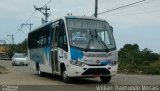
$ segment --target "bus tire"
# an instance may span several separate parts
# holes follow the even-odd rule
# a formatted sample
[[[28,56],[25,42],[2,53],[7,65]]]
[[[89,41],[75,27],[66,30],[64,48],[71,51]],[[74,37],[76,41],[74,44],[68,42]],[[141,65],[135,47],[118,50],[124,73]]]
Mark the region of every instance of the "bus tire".
[[[62,73],[63,81],[66,83],[70,83],[71,82],[71,78],[69,77],[68,77],[67,73],[66,68],[63,68]]]
[[[111,76],[101,76],[100,78],[103,84],[104,83],[109,83],[111,79]]]

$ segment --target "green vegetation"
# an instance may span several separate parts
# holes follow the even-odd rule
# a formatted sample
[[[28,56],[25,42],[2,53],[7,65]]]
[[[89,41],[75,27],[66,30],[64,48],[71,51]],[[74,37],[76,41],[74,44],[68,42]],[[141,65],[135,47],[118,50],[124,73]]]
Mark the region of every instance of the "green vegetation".
[[[124,47],[119,50],[119,67],[118,72],[120,73],[124,73],[141,74],[160,74],[160,59],[159,61],[160,55],[158,53],[154,53],[149,49],[146,48],[142,50],[140,50],[138,44],[125,44]]]
[[[12,57],[15,52],[23,53],[27,53],[27,40],[26,38],[23,42],[22,40],[22,43],[11,45],[9,45],[10,47],[8,51],[7,52],[10,58]]]

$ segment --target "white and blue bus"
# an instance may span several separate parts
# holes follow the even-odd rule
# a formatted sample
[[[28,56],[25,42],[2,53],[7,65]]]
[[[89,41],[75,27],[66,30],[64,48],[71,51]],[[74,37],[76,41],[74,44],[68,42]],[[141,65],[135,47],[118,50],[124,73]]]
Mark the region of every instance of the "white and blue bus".
[[[115,41],[113,35],[113,31],[112,27],[108,24],[106,20],[96,18],[92,17],[78,16],[65,16],[65,17],[57,19],[54,21],[49,22],[34,30],[28,34],[28,51],[29,57],[32,62],[34,62],[36,70],[37,70],[39,75],[41,75],[45,72],[53,74],[61,75],[63,78],[64,82],[69,82],[71,78],[77,77],[81,78],[86,77],[100,77],[101,81],[105,83],[108,83],[111,79],[111,77],[117,73],[118,63],[118,53],[116,50],[116,46]]]

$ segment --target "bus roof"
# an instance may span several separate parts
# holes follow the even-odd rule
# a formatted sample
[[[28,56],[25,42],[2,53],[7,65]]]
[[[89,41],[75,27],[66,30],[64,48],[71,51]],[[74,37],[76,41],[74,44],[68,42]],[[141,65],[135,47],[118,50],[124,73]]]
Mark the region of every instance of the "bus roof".
[[[75,19],[86,19],[97,20],[102,21],[106,21],[106,20],[98,18],[86,16],[65,16],[66,18]]]
[[[51,24],[55,21],[57,21],[57,20],[66,18],[71,19],[88,19],[93,20],[106,21],[106,20],[98,18],[86,16],[66,16],[58,18],[57,18],[54,20],[52,20],[42,25],[37,28],[36,28],[32,31],[28,33],[30,33],[34,32],[39,29],[45,27],[47,25]]]
[[[43,24],[38,27],[34,29],[30,32],[29,33],[29,34],[37,31],[37,30],[46,26],[53,23],[53,20],[48,22],[44,24]]]

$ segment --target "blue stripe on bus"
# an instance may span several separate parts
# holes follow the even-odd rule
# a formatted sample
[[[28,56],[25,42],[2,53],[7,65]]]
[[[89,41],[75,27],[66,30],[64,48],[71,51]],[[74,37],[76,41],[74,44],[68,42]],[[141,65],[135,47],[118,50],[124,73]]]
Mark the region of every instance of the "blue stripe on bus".
[[[46,47],[43,49],[44,53],[44,60],[46,60],[49,64],[50,66],[50,49],[52,48],[48,47]]]
[[[110,64],[112,62],[109,60],[105,60],[100,62],[102,63],[100,64],[105,65]]]
[[[77,59],[81,60],[83,57],[83,52],[80,50],[75,49],[77,48],[72,48],[70,49],[71,59],[74,60],[79,60]]]
[[[39,55],[35,54],[33,54],[31,58],[32,60],[39,63],[40,64],[42,64],[41,57]]]

